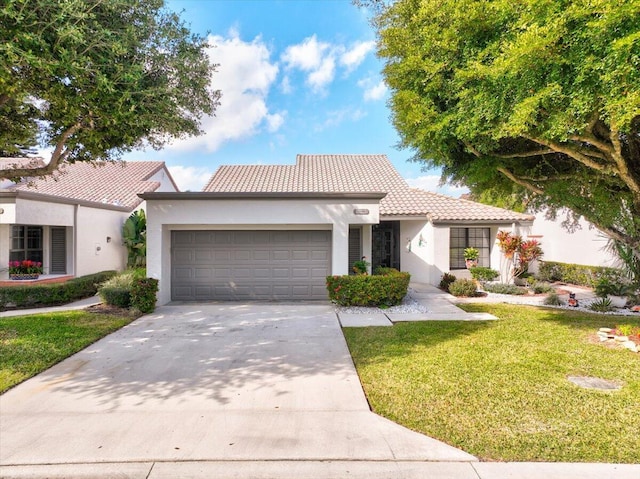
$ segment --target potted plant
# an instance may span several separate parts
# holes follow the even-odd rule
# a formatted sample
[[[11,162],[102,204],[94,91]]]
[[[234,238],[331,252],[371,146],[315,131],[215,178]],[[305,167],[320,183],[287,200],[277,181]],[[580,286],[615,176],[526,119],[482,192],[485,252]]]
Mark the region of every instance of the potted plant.
[[[20,261],[9,261],[9,277],[13,280],[31,280],[38,279],[40,275],[43,271],[41,262],[37,262],[29,260],[24,260]]]
[[[361,260],[355,261],[353,265],[353,270],[356,274],[361,275],[367,275],[368,273],[368,268],[370,265],[370,263],[366,261],[366,257],[364,255]]]
[[[464,257],[467,269],[468,269],[478,266],[479,250],[471,247],[464,250]]]

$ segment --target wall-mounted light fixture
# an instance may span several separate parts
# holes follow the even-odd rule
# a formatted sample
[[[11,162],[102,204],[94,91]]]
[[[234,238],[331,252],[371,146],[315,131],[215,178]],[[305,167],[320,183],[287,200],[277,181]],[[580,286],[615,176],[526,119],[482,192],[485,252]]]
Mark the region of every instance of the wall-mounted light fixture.
[[[426,241],[423,237],[422,234],[420,234],[418,242],[418,246],[421,247],[426,245]]]
[[[409,252],[410,253],[412,249],[411,238],[407,238],[406,248],[407,252]]]

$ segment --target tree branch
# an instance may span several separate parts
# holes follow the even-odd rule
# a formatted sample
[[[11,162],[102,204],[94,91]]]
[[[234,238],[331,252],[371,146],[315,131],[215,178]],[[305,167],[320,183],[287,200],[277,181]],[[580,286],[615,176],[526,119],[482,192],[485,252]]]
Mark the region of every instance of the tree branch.
[[[49,163],[45,167],[27,168],[16,168],[0,169],[0,179],[11,179],[27,177],[45,176],[57,170],[60,163],[64,161],[70,155],[70,150],[64,148],[68,139],[81,128],[81,123],[77,123],[64,131],[61,135],[51,156]]]
[[[544,194],[544,190],[521,178],[517,177],[510,171],[503,167],[498,167],[496,170],[502,173],[513,182],[523,187],[528,190],[533,192],[537,194]]]
[[[549,148],[547,149],[524,152],[520,153],[506,154],[493,154],[491,155],[500,158],[508,159],[513,158],[524,158],[534,156],[544,155],[551,154],[555,154],[559,152]]]
[[[640,184],[630,171],[627,163],[622,153],[622,145],[619,136],[619,132],[612,122],[610,136],[613,146],[614,152],[612,156],[619,170],[619,175],[622,180],[634,194],[637,198],[640,194]]]
[[[590,168],[606,174],[614,174],[618,172],[610,166],[602,164],[575,150],[569,147],[565,144],[561,144],[528,136],[523,136],[533,142],[534,142],[552,149],[559,153],[563,153],[582,164]]]

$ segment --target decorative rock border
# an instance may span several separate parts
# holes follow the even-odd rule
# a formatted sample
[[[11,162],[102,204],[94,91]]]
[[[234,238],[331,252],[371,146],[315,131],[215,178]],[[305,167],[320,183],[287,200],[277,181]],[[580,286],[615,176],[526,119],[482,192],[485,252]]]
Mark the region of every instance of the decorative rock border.
[[[629,350],[636,353],[640,352],[640,343],[638,344],[630,339],[626,336],[621,336],[614,334],[614,330],[610,328],[603,327],[596,333],[601,342],[617,343]]]

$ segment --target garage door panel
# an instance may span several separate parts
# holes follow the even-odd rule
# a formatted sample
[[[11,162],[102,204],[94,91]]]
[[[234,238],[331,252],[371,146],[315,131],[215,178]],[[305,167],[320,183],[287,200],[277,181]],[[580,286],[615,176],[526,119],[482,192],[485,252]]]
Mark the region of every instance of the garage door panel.
[[[326,299],[325,278],[330,272],[331,231],[219,231],[172,231],[172,300],[223,300]]]
[[[288,250],[274,250],[271,255],[271,259],[274,261],[289,261],[291,252]]]

